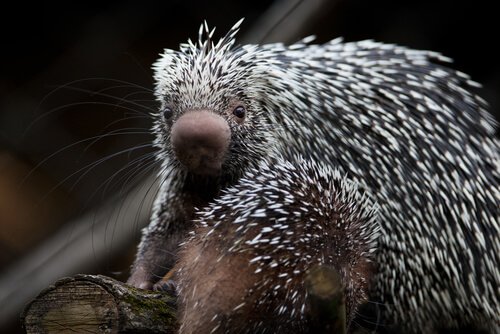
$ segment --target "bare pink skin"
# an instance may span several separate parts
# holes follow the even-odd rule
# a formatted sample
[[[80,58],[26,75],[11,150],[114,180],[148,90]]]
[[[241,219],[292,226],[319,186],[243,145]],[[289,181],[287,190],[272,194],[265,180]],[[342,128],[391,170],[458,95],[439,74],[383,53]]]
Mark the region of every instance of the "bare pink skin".
[[[171,143],[177,158],[187,169],[196,174],[201,175],[217,175],[220,171],[229,145],[231,134],[227,121],[222,117],[214,113],[207,110],[188,111],[178,119],[173,125],[171,131]]]

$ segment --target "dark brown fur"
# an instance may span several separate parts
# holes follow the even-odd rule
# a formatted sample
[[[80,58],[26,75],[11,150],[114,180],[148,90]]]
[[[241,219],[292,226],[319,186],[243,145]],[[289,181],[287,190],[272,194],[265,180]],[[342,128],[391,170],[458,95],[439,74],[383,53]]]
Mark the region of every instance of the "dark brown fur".
[[[345,287],[347,320],[350,324],[359,305],[367,301],[367,292],[374,267],[367,250],[373,246],[358,233],[368,225],[374,223],[363,211],[368,209],[346,201],[345,197],[337,196],[331,203],[323,204],[332,197],[325,195],[324,188],[340,192],[340,181],[332,188],[324,184],[318,185],[318,189],[312,188],[304,180],[304,185],[293,189],[298,181],[287,175],[282,178],[289,181],[296,201],[282,207],[288,214],[269,211],[267,217],[247,218],[244,222],[234,223],[238,219],[253,211],[244,213],[233,208],[234,201],[226,205],[222,202],[215,203],[206,210],[216,208],[209,218],[200,215],[202,221],[195,230],[193,235],[182,247],[177,264],[174,268],[179,295],[178,303],[179,307],[180,333],[308,333],[308,310],[304,282],[309,269],[318,264],[333,266],[340,274]],[[269,239],[277,237],[287,238],[292,242],[281,244],[261,243],[257,246],[248,243],[262,233],[262,229],[271,227],[284,217],[288,228],[281,230],[275,229],[264,236]],[[259,196],[233,192],[231,199],[241,197],[243,204],[250,196],[252,201]],[[264,201],[258,203],[252,202],[256,209],[266,208],[271,204]],[[257,187],[265,187],[268,180],[255,181]],[[301,239],[308,235],[312,236],[309,242],[304,243]],[[245,191],[245,187],[239,184],[234,188]],[[294,250],[288,249],[282,245],[294,245]],[[302,209],[304,213],[298,216],[293,213]],[[279,312],[280,307],[286,307],[286,312]],[[254,260],[262,255],[270,258]],[[283,275],[292,279],[285,283]],[[290,265],[282,265],[287,258]],[[272,267],[272,261],[280,264]],[[294,234],[286,236],[286,231]],[[319,179],[318,184],[325,180]]]

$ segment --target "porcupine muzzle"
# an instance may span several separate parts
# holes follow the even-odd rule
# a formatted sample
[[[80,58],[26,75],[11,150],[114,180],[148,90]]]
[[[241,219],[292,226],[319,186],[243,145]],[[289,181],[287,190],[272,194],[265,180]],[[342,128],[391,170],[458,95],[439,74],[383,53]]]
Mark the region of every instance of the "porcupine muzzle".
[[[171,131],[171,141],[174,152],[178,160],[192,173],[202,175],[216,175],[220,173],[229,145],[231,137],[231,132],[227,121],[222,117],[208,110],[196,110],[185,112],[173,125]]]

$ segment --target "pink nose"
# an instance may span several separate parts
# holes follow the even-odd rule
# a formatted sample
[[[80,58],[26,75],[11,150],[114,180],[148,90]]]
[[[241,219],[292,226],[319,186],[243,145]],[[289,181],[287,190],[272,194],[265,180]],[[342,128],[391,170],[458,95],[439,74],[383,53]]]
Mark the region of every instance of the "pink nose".
[[[229,144],[231,137],[231,133],[227,121],[220,116],[207,110],[198,110],[196,111],[188,111],[177,120],[173,125],[171,131],[171,141],[174,152],[177,158],[187,169],[196,174],[204,174],[213,175],[220,172]]]

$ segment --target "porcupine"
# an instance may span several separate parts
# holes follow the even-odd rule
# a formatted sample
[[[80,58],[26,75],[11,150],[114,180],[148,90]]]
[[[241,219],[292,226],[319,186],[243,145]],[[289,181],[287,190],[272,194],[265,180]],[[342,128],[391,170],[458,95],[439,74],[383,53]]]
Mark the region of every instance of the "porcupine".
[[[306,297],[305,277],[309,270],[318,265],[332,266],[338,271],[345,289],[347,324],[350,323],[360,304],[367,300],[368,287],[374,269],[372,261],[379,229],[376,212],[377,207],[366,193],[362,193],[354,183],[333,169],[299,157],[290,161],[280,160],[271,162],[265,161],[256,169],[250,169],[234,186],[224,190],[222,195],[207,207],[197,212],[195,221],[199,222],[192,235],[182,246],[178,262],[174,268],[174,278],[177,283],[180,333],[308,333],[311,325]]]
[[[277,152],[287,157],[297,153],[337,167],[375,195],[380,206],[381,236],[376,261],[379,265],[371,298],[382,303],[382,322],[386,325],[398,325],[408,332],[432,332],[442,327],[455,327],[468,324],[498,329],[499,320],[499,188],[499,141],[495,137],[495,122],[486,110],[486,102],[467,89],[477,85],[466,75],[445,66],[449,59],[436,52],[419,51],[369,40],[345,43],[340,39],[316,46],[310,37],[290,46],[279,44],[234,46],[240,21],[215,44],[212,31],[202,24],[198,43],[181,44],[180,51],[166,50],[155,64],[156,96],[161,103],[154,129],[162,167],[160,175],[163,180],[149,226],[145,229],[129,282],[136,286],[150,288],[157,279],[172,267],[179,244],[192,226],[193,207],[205,205],[219,193],[220,189],[232,184],[249,168]]]

